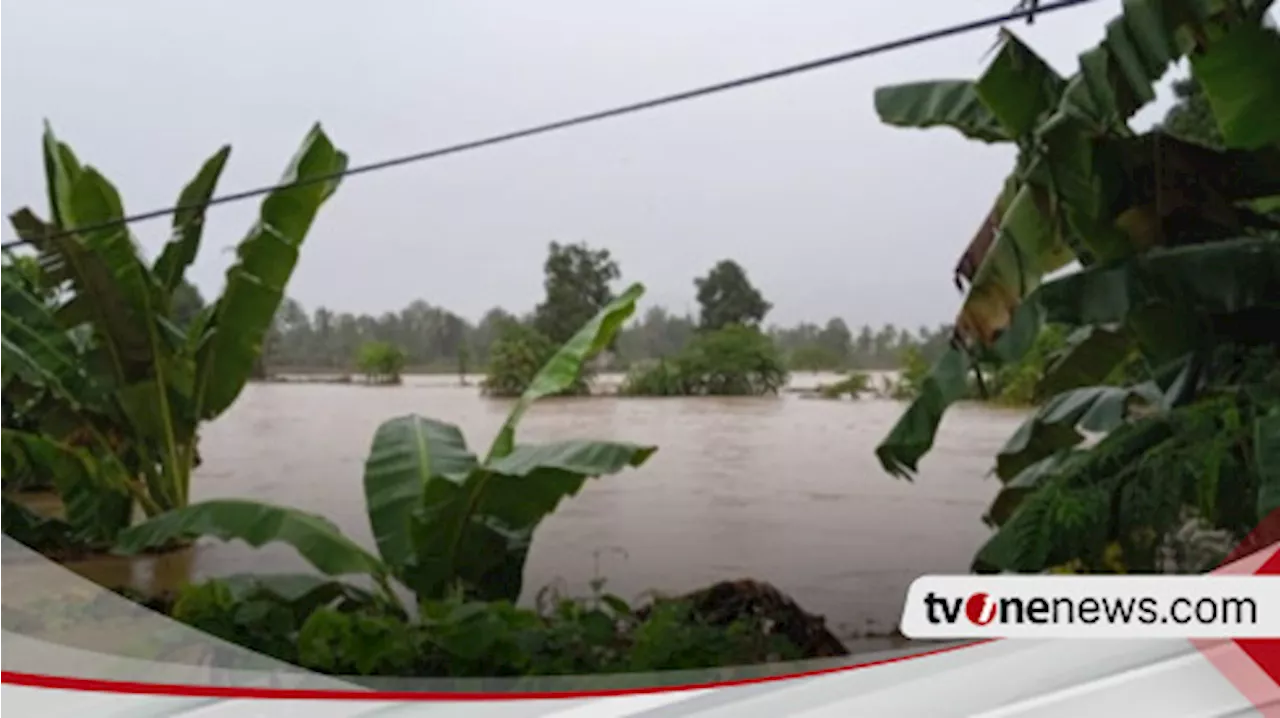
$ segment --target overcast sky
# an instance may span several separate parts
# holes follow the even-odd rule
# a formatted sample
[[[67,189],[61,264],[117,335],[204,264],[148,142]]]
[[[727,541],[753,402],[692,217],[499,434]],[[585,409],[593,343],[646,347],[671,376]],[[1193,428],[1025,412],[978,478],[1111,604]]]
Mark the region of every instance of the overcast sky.
[[[325,206],[308,238],[288,292],[306,305],[378,313],[421,298],[474,319],[496,304],[522,312],[539,300],[547,242],[585,240],[615,253],[626,281],[645,281],[650,302],[681,311],[694,307],[692,279],[721,258],[735,258],[775,307],[767,321],[785,323],[840,315],[851,323],[933,324],[948,320],[959,306],[950,271],[1011,165],[1012,151],[966,140],[950,130],[910,131],[880,125],[871,96],[879,84],[979,74],[996,36],[990,29],[713,97],[349,180]],[[428,149],[796,62],[1008,10],[1015,0],[438,0],[429,2],[112,0],[5,0],[2,26],[2,208],[6,214],[26,204],[46,213],[38,137],[45,117],[82,158],[114,181],[131,213],[169,205],[203,160],[225,142],[234,148],[219,188],[222,193],[275,181],[311,123],[318,120],[355,164]],[[1013,28],[1064,74],[1075,71],[1077,54],[1096,43],[1121,2],[1102,0]],[[189,276],[207,296],[218,291],[234,245],[253,221],[258,205],[254,201],[212,209],[202,252]],[[137,224],[134,232],[150,255],[165,241],[167,220]],[[1168,109],[1167,89],[1139,119],[1148,123]]]

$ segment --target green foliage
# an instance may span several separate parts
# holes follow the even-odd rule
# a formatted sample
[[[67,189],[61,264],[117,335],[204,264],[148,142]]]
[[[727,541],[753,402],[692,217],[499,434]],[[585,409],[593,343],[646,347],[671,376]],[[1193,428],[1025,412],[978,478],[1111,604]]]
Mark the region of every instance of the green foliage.
[[[594,250],[584,243],[564,245],[553,242],[549,244],[549,254],[544,266],[546,299],[535,308],[533,327],[556,346],[568,341],[581,326],[613,300],[610,283],[620,277],[620,271],[608,250]]]
[[[39,276],[4,272],[4,392],[35,425],[27,437],[10,437],[39,471],[54,477],[77,536],[109,541],[129,521],[135,501],[150,516],[187,504],[191,472],[197,461],[197,427],[228,409],[247,381],[310,224],[338,183],[332,180],[272,191],[262,202],[259,221],[239,244],[237,261],[228,272],[226,289],[214,304],[192,314],[196,294],[182,276],[198,252],[204,221],[202,202],[211,197],[230,151],[224,147],[207,160],[180,195],[170,238],[153,265],[146,262],[125,225],[73,231],[116,222],[126,215],[117,190],[91,166],[82,166],[72,151],[46,128],[43,145],[52,222],[46,222],[24,207],[10,217],[17,233],[37,250]],[[283,177],[289,180],[328,176],[347,161],[316,125]]]
[[[6,497],[4,497],[2,509],[3,533],[8,537],[48,556],[57,556],[62,553],[84,546],[84,541],[76,535],[70,524],[64,521],[42,515]]]
[[[369,342],[362,346],[356,360],[357,367],[365,375],[368,382],[376,384],[401,384],[401,375],[406,359],[404,351],[398,346],[385,342]]]
[[[367,508],[380,555],[375,557],[354,544],[326,520],[297,510],[246,501],[207,501],[171,511],[122,532],[116,546],[121,553],[131,554],[179,539],[208,535],[258,546],[277,541],[290,544],[319,571],[329,576],[367,574],[379,586],[378,609],[398,611],[399,600],[390,583],[391,577],[416,592],[420,603],[460,593],[486,600],[515,600],[521,592],[524,565],[536,528],[564,499],[575,495],[589,478],[613,474],[642,465],[657,448],[612,442],[568,441],[538,445],[516,444],[515,432],[523,415],[538,398],[558,394],[574,382],[585,362],[607,345],[632,312],[644,287],[635,284],[588,322],[545,363],[514,406],[483,460],[470,452],[457,426],[413,415],[390,419],[377,430],[365,468],[364,484]],[[350,629],[365,637],[374,627],[362,623]],[[315,630],[325,637],[338,628],[321,626]]]
[[[716,331],[731,325],[742,325],[752,327],[759,325],[772,306],[750,282],[744,269],[733,260],[722,260],[715,265],[705,277],[694,279],[697,292],[697,300],[700,306],[700,329],[704,331]]]
[[[486,377],[482,384],[482,391],[488,395],[498,397],[518,397],[529,386],[537,372],[555,353],[555,345],[548,338],[533,327],[512,320],[503,325],[499,331],[499,336],[492,346]],[[580,376],[564,393],[570,395],[582,395],[588,393],[589,389],[586,376]]]
[[[1031,405],[1039,397],[1038,390],[1046,375],[1046,368],[1051,358],[1062,352],[1066,347],[1066,334],[1060,326],[1049,325],[1042,328],[1029,351],[1016,363],[1002,365],[996,370],[991,391],[993,399],[999,403],[1017,406]]]
[[[354,603],[344,597],[327,597],[325,602],[289,600],[255,586],[238,586],[225,581],[211,581],[184,589],[172,611],[174,618],[221,638],[325,674],[375,676],[498,677],[625,673],[717,667],[801,658],[798,648],[783,636],[772,632],[765,618],[744,615],[723,626],[707,621],[682,600],[659,600],[641,610],[612,595],[598,593],[587,599],[558,599],[542,611],[519,608],[508,601],[474,602],[455,596],[421,602],[419,621]]]
[[[700,333],[675,359],[635,370],[629,375],[621,390],[623,394],[668,396],[677,395],[727,395],[752,396],[776,393],[787,383],[787,371],[780,355],[769,336],[752,326],[728,325],[718,330]]]
[[[866,374],[858,372],[853,372],[841,380],[833,384],[819,386],[818,391],[822,398],[837,399],[847,395],[851,398],[856,399],[862,394],[868,392],[871,388],[870,377]]]
[[[1224,146],[1222,136],[1203,90],[1193,76],[1173,82],[1173,90],[1177,102],[1166,115],[1163,122],[1163,128],[1173,136],[1186,141],[1194,142],[1218,149]]]
[[[923,389],[925,379],[928,374],[929,368],[921,352],[915,346],[909,346],[902,351],[900,375],[891,387],[891,397],[897,399],[910,399],[919,395]]]
[[[1267,505],[1266,422],[1280,404],[1276,327],[1280,322],[1280,245],[1274,221],[1257,210],[1280,192],[1280,84],[1280,33],[1260,22],[1269,3],[1245,1],[1173,10],[1158,0],[1134,0],[1108,28],[1104,42],[1080,56],[1080,74],[1063,79],[1007,32],[999,54],[979,80],[962,91],[951,81],[903,86],[877,96],[886,122],[921,127],[946,124],[990,142],[992,120],[1020,147],[1017,166],[956,270],[970,285],[956,328],[961,344],[932,369],[915,401],[876,452],[888,471],[907,476],[930,445],[945,407],[966,395],[960,378],[971,371],[994,373],[996,388],[1007,398],[1044,402],[999,454],[996,472],[1004,486],[986,517],[998,529],[974,562],[979,570],[1039,571],[1051,568],[1094,571],[1196,570],[1204,561],[1165,561],[1170,553],[1187,557],[1186,536],[1218,532],[1236,541],[1258,521]],[[1180,56],[1191,57],[1192,78],[1176,88],[1183,101],[1169,116],[1166,132],[1134,134],[1126,121],[1154,95],[1152,83]],[[1044,277],[1073,261],[1082,269],[1045,283]],[[1080,449],[1085,430],[1102,436],[1095,447]]]

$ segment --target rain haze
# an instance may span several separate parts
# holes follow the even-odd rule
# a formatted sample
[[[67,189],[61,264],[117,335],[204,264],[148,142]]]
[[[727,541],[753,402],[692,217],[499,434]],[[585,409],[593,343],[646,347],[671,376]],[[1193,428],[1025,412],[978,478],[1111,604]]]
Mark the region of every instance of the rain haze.
[[[306,307],[378,314],[420,298],[474,320],[493,305],[523,313],[541,299],[542,267],[548,241],[583,241],[613,251],[626,281],[644,281],[650,302],[681,312],[694,309],[692,280],[721,258],[737,259],[774,307],[770,324],[842,316],[851,324],[933,325],[949,320],[960,301],[950,281],[952,266],[1011,166],[1012,150],[969,141],[949,130],[913,131],[882,126],[873,111],[872,92],[881,84],[979,74],[997,37],[992,28],[731,92],[411,166],[350,178],[320,213],[288,291]],[[644,2],[459,0],[385,3],[279,0],[268,3],[14,0],[3,8],[3,210],[46,209],[38,139],[44,117],[81,157],[114,181],[132,213],[169,205],[203,160],[225,142],[234,147],[219,193],[275,182],[309,126],[318,120],[356,165],[455,143],[807,60],[1009,10],[1014,1],[648,0]],[[1009,26],[1064,74],[1074,71],[1078,53],[1094,45],[1121,3],[1101,1]],[[189,275],[206,297],[217,295],[234,245],[253,221],[257,204],[253,200],[213,209],[200,256]],[[167,221],[136,224],[136,238],[152,257],[166,237]],[[1167,81],[1138,124],[1158,119],[1168,107]]]

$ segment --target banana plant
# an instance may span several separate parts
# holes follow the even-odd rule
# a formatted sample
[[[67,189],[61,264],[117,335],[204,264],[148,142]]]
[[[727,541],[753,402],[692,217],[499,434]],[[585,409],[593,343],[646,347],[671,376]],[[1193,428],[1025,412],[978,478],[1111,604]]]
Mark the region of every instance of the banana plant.
[[[1003,31],[1000,50],[981,77],[973,81],[951,79],[880,88],[875,95],[876,110],[886,124],[918,128],[949,127],[978,142],[1012,144],[1019,150],[1015,167],[956,268],[956,283],[965,293],[951,350],[938,360],[915,399],[876,451],[887,472],[909,479],[930,447],[946,407],[967,395],[966,373],[1021,359],[1046,322],[1074,331],[1069,348],[1048,369],[1036,393],[1046,401],[1000,451],[994,472],[1004,486],[987,516],[1001,529],[980,554],[980,563],[997,570],[1027,570],[1049,555],[1045,537],[1071,533],[1040,519],[1071,514],[1063,496],[1096,513],[1080,526],[1107,526],[1122,536],[1109,517],[1125,514],[1119,504],[1143,493],[1127,484],[1080,479],[1087,474],[1115,482],[1120,470],[1081,471],[1085,433],[1104,435],[1097,451],[1109,456],[1141,457],[1119,445],[1137,435],[1129,427],[1219,392],[1272,397],[1274,377],[1255,371],[1240,389],[1243,350],[1224,364],[1210,358],[1223,345],[1276,348],[1275,335],[1262,328],[1280,323],[1280,246],[1275,218],[1265,213],[1280,194],[1280,34],[1264,20],[1271,0],[1132,0],[1107,27],[1104,41],[1081,55],[1077,74],[1064,78],[1011,33]],[[1220,150],[1175,138],[1159,130],[1138,135],[1127,121],[1155,96],[1153,84],[1181,57],[1189,57],[1192,76],[1203,88],[1226,147]],[[1206,514],[1215,514],[1216,478],[1175,486],[1166,503],[1197,502]],[[1107,385],[1135,357],[1143,377],[1126,388]],[[1255,417],[1266,408],[1250,399],[1223,414]],[[1046,278],[1074,264],[1079,268],[1057,280]],[[1270,502],[1258,498],[1258,518]],[[1237,483],[1238,494],[1255,490]]]
[[[20,402],[25,415],[38,418],[35,431],[5,433],[6,446],[16,447],[56,478],[72,525],[83,537],[108,541],[128,523],[135,503],[150,517],[187,505],[201,423],[224,413],[244,387],[298,258],[298,252],[322,204],[335,192],[346,159],[317,125],[310,130],[281,180],[299,183],[270,192],[262,203],[258,220],[237,247],[237,261],[228,269],[223,294],[185,327],[173,317],[173,297],[199,250],[207,206],[231,149],[218,149],[179,194],[170,238],[154,262],[147,262],[130,234],[118,192],[97,170],[80,162],[46,125],[43,147],[51,219],[46,221],[26,207],[10,216],[18,235],[37,250],[41,294],[9,273],[4,274],[3,380],[6,397]],[[125,508],[110,512],[73,509],[82,501]]]
[[[656,451],[656,447],[606,441],[568,440],[537,445],[516,444],[516,431],[523,415],[538,399],[560,393],[575,382],[585,363],[607,345],[632,313],[644,287],[636,283],[588,322],[543,366],[516,403],[483,458],[470,451],[457,425],[416,415],[399,416],[383,423],[376,431],[363,473],[366,508],[378,551],[376,556],[347,538],[328,520],[293,509],[250,501],[218,500],[198,503],[160,515],[120,533],[116,551],[131,554],[179,539],[211,536],[226,540],[238,539],[256,547],[276,541],[292,545],[316,570],[328,576],[365,575],[373,580],[385,602],[398,603],[392,580],[410,588],[420,600],[439,599],[458,590],[483,600],[516,599],[522,590],[524,564],[537,526],[567,497],[577,494],[587,478],[615,474],[628,467],[639,467]]]
[[[1273,120],[1280,94],[1272,77],[1257,74],[1280,63],[1280,37],[1261,23],[1270,1],[1236,0],[1215,4],[1177,0],[1135,0],[1108,26],[1105,41],[1080,56],[1080,72],[1065,79],[1009,31],[1003,32],[1000,50],[980,79],[924,81],[878,89],[874,100],[884,122],[914,128],[951,127],[974,140],[1015,144],[1020,155],[987,221],[966,250],[957,268],[957,282],[968,281],[968,290],[956,322],[956,347],[935,368],[932,391],[921,396],[877,450],[887,471],[908,478],[929,448],[945,408],[965,394],[965,383],[956,379],[984,359],[1005,362],[1019,359],[1045,319],[1044,310],[1031,306],[1045,277],[1076,263],[1084,267],[1119,262],[1157,247],[1236,237],[1273,223],[1249,205],[1280,194],[1280,130]],[[1155,132],[1135,136],[1126,121],[1155,94],[1152,85],[1177,58],[1190,54],[1193,74],[1204,84],[1229,147],[1219,152]],[[1186,337],[1172,336],[1154,313],[1133,312],[1137,324],[1124,328],[1136,347],[1164,362],[1187,353]]]

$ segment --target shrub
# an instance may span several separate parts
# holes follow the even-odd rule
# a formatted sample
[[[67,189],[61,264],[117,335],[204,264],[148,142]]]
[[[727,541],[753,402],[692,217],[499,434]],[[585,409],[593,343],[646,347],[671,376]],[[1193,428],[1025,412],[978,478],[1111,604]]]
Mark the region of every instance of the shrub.
[[[481,387],[483,394],[498,397],[515,397],[521,395],[546,362],[556,353],[557,347],[549,338],[527,324],[512,321],[504,324],[490,350],[490,358],[486,376]],[[588,370],[584,365],[577,378],[561,395],[581,395],[590,392],[587,380]]]
[[[184,588],[172,609],[172,617],[209,634],[318,672],[340,675],[467,677],[499,677],[623,673],[706,668],[800,659],[802,651],[765,616],[740,615],[724,623],[710,620],[687,599],[659,599],[636,610],[619,597],[598,592],[588,598],[558,598],[541,610],[520,608],[507,601],[468,601],[457,596],[420,603],[420,622],[367,605],[355,607],[340,598],[327,603],[254,593],[249,582],[214,580]]]
[[[622,387],[622,393],[632,395],[758,395],[775,393],[785,385],[788,374],[779,352],[771,339],[757,328],[740,325],[730,325],[718,330],[696,335],[692,342],[671,362],[665,362],[632,373]]]
[[[357,366],[364,375],[369,383],[380,384],[399,384],[402,380],[401,373],[406,362],[406,353],[398,346],[384,341],[374,341],[362,344],[357,357]]]

